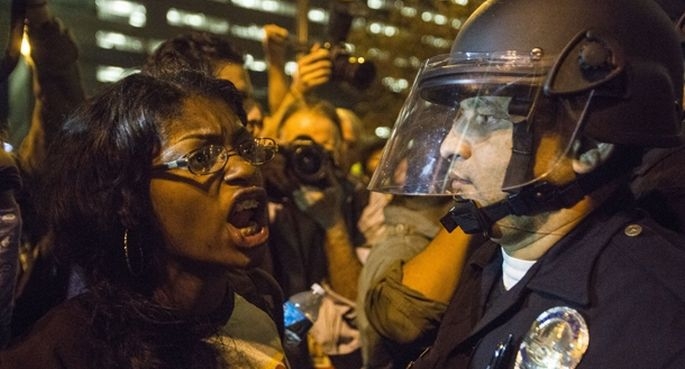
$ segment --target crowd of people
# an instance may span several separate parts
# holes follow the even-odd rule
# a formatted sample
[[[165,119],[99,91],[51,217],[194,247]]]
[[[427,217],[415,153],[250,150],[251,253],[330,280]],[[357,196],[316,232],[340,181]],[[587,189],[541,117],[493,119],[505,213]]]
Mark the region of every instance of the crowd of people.
[[[487,0],[461,27],[448,54],[426,59],[388,139],[373,138],[353,110],[318,96],[317,89],[332,80],[331,50],[316,44],[298,56],[295,75],[286,75],[288,30],[276,24],[264,25],[264,52],[268,67],[268,101],[263,105],[256,99],[242,51],[227,37],[201,31],[184,32],[159,44],[135,72],[88,95],[81,83],[77,43],[45,0],[25,0],[20,15],[31,45],[34,109],[28,133],[15,152],[0,151],[0,368],[250,368],[254,369],[529,368],[685,368],[685,209],[684,106],[685,7],[655,0],[557,0]],[[322,285],[323,300],[305,338],[294,339],[284,321],[284,302],[315,284]]]

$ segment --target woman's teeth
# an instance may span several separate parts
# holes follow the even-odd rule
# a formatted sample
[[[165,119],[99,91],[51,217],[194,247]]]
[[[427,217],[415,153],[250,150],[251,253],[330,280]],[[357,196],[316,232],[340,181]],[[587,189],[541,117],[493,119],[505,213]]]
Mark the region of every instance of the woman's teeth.
[[[259,206],[259,202],[257,200],[253,199],[248,199],[242,201],[236,205],[236,211],[240,211],[254,209],[258,207]]]
[[[255,222],[254,221],[250,221],[250,222],[247,226],[240,228],[240,231],[241,235],[246,236],[250,236],[256,234],[260,231],[261,227]]]

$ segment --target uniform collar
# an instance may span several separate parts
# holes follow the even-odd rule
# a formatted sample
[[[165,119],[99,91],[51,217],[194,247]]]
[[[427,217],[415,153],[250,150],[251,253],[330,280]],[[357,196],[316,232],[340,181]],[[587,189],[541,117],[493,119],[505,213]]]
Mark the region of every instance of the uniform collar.
[[[578,226],[551,248],[538,262],[539,266],[527,284],[528,289],[542,293],[554,295],[564,300],[581,305],[586,305],[590,302],[589,289],[592,270],[596,260],[615,233],[621,230],[630,219],[626,214],[616,214],[612,216],[603,210],[599,210],[589,216]]]

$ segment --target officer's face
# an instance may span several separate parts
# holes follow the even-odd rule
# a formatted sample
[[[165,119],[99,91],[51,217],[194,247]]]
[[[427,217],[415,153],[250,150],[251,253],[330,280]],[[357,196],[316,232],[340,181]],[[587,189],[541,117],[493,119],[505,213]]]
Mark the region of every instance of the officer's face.
[[[504,198],[505,194],[501,189],[504,178],[511,156],[513,123],[506,111],[509,99],[505,98],[494,97],[488,98],[476,97],[464,100],[460,104],[461,110],[455,119],[451,129],[443,141],[440,148],[441,156],[450,160],[450,167],[448,177],[451,192],[464,198],[476,201],[481,206],[489,205]]]

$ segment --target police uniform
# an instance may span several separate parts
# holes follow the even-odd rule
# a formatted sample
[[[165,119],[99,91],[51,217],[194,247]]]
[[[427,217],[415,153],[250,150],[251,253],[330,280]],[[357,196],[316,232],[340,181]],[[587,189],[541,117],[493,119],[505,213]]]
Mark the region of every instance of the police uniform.
[[[590,216],[546,253],[513,288],[504,292],[501,273],[502,257],[498,246],[490,241],[474,253],[465,270],[462,282],[447,311],[434,344],[413,363],[412,369],[439,368],[513,368],[521,343],[535,320],[548,309],[559,306],[575,310],[585,319],[589,335],[589,345],[576,369],[685,368],[685,238],[664,229],[652,220],[638,212],[617,212],[600,211]],[[503,348],[509,334],[512,338],[505,356],[499,365],[492,367],[493,357],[498,347]]]

